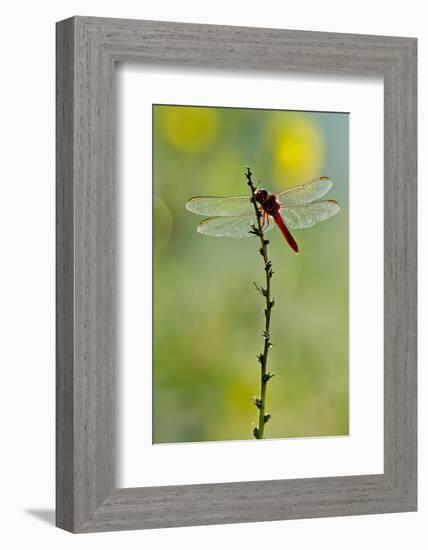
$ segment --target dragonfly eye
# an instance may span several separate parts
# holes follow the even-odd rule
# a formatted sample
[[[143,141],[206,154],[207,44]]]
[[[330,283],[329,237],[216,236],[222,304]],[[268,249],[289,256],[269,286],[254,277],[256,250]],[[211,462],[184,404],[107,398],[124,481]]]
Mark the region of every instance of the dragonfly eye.
[[[260,189],[256,191],[255,196],[256,200],[261,204],[267,199],[269,193],[268,192],[266,189]]]

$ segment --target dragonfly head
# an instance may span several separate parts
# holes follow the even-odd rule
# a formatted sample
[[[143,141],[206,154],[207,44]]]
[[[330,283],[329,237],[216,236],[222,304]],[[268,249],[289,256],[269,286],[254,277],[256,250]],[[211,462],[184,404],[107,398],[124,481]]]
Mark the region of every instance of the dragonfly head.
[[[265,189],[258,189],[255,194],[255,197],[258,203],[262,204],[265,202],[269,195],[268,191]]]

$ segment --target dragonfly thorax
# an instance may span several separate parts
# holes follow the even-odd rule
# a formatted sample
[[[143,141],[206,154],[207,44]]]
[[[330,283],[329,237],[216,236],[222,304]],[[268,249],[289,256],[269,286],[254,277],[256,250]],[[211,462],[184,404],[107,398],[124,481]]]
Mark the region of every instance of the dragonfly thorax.
[[[255,192],[255,197],[257,201],[268,214],[273,214],[277,212],[280,206],[275,195],[270,193],[265,189],[260,189]]]

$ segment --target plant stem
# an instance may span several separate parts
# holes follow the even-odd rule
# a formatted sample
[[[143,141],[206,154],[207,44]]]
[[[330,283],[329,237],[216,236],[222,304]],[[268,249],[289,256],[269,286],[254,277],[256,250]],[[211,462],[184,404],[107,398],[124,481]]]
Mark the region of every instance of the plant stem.
[[[267,363],[269,350],[272,345],[270,338],[270,331],[271,311],[274,305],[274,301],[271,297],[271,279],[273,274],[272,263],[269,259],[268,254],[268,246],[269,242],[264,236],[262,222],[262,213],[255,198],[256,188],[253,183],[251,178],[252,174],[249,167],[247,167],[246,178],[252,194],[250,199],[254,206],[257,220],[257,226],[252,226],[252,233],[259,237],[261,245],[259,252],[263,258],[266,277],[266,287],[263,288],[254,283],[257,290],[265,297],[266,305],[264,310],[265,318],[265,327],[263,332],[264,342],[263,352],[258,355],[258,360],[261,366],[260,389],[260,397],[253,400],[259,411],[258,427],[254,428],[253,432],[255,439],[263,439],[265,425],[271,416],[265,413],[266,407],[266,395],[267,383],[274,374],[267,371]]]

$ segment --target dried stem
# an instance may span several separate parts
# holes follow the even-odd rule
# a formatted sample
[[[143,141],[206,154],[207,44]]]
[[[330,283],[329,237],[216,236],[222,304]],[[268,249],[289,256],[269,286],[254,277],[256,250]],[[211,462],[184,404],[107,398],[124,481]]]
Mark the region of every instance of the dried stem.
[[[264,343],[263,352],[258,355],[258,360],[261,366],[260,389],[260,396],[252,399],[259,411],[258,427],[254,428],[253,432],[255,439],[263,439],[265,424],[270,418],[270,414],[266,414],[266,395],[267,383],[274,374],[267,371],[267,363],[269,350],[272,345],[270,338],[270,331],[271,311],[274,305],[274,301],[271,297],[271,279],[273,274],[272,263],[268,257],[268,248],[269,241],[264,238],[262,219],[262,213],[255,198],[256,188],[253,183],[251,178],[252,174],[249,167],[247,167],[246,177],[247,183],[251,190],[251,196],[250,201],[254,204],[257,222],[257,226],[252,226],[252,233],[259,237],[261,245],[259,251],[264,261],[264,266],[266,277],[266,288],[261,287],[255,283],[254,284],[258,292],[260,292],[266,301],[264,312],[265,316],[265,327],[263,333]]]

